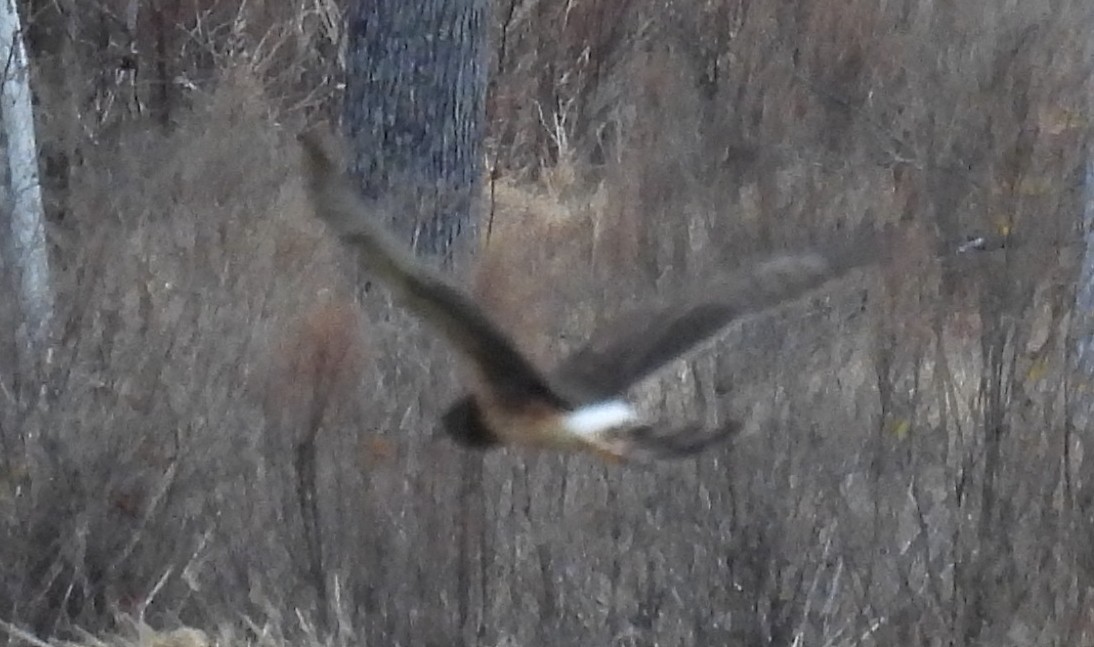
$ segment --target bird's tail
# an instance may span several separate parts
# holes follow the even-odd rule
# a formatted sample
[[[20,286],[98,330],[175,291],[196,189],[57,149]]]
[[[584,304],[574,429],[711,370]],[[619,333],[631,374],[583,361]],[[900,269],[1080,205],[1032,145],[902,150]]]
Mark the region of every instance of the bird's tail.
[[[738,434],[742,427],[739,421],[731,419],[717,426],[704,426],[697,423],[669,429],[647,426],[634,427],[621,432],[614,437],[603,439],[603,453],[615,456],[624,461],[641,464],[656,461],[688,458],[700,453],[714,445],[729,441]]]

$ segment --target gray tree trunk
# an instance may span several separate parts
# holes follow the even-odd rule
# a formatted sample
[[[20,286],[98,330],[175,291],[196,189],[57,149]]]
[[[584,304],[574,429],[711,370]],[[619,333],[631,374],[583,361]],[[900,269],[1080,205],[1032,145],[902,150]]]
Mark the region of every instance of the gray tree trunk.
[[[1088,158],[1085,163],[1082,198],[1082,214],[1083,248],[1080,264],[1080,273],[1076,292],[1075,319],[1077,323],[1076,338],[1076,364],[1081,377],[1094,375],[1094,159]],[[1094,403],[1084,390],[1076,389],[1073,396],[1074,400],[1071,404],[1071,414],[1073,422],[1079,429],[1086,429],[1094,412]]]
[[[475,240],[485,105],[490,1],[486,0],[356,0],[349,9],[345,119],[353,168],[365,195],[395,208],[390,212],[395,229],[419,252],[447,265]],[[355,607],[366,610],[369,642],[450,645],[475,644],[481,634],[484,609],[485,567],[482,562],[486,511],[483,507],[481,455],[453,454],[450,459],[431,463],[423,494],[428,502],[415,513],[413,523],[424,532],[425,546],[411,534],[400,537],[380,531],[355,563],[352,586]],[[382,519],[387,502],[380,498],[372,502],[378,519]]]
[[[36,345],[44,340],[53,309],[53,301],[44,228],[43,206],[38,174],[37,149],[26,52],[21,33],[21,26],[14,0],[0,0],[0,53],[4,58],[4,71],[0,93],[0,118],[4,141],[7,184],[3,204],[11,219],[13,264],[17,271],[28,344]]]
[[[470,238],[475,228],[476,197],[480,182],[481,140],[488,69],[486,60],[490,4],[488,0],[357,0],[349,11],[345,120],[346,130],[353,149],[353,165],[365,194],[376,199],[395,191],[397,198],[409,198],[410,209],[396,216],[395,227],[409,238],[416,250],[450,260],[454,242],[461,236]]]

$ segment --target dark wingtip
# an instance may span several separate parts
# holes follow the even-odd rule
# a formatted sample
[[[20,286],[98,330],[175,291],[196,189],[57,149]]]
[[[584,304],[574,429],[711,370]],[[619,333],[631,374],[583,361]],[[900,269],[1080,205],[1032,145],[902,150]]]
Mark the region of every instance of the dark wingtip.
[[[323,127],[314,127],[301,132],[297,136],[297,140],[302,149],[303,157],[303,163],[307,179],[314,185],[326,178],[340,175],[339,155],[329,130]]]
[[[903,234],[900,226],[890,225],[876,226],[872,224],[865,224],[851,231],[845,240],[830,245],[825,252],[836,271],[845,271],[890,260],[900,245]]]

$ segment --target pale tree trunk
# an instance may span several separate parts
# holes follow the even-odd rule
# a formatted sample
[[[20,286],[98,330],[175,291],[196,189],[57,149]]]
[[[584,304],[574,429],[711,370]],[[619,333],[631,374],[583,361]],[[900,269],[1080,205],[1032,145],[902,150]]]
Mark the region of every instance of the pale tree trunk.
[[[1080,325],[1077,340],[1077,363],[1082,373],[1089,375],[1094,374],[1094,331],[1089,323],[1094,316],[1094,159],[1088,158],[1085,163],[1083,188],[1082,213],[1082,221],[1084,236],[1079,279],[1076,295],[1076,308]]]
[[[1088,151],[1083,170],[1083,183],[1080,208],[1083,237],[1081,245],[1072,328],[1072,333],[1075,345],[1074,350],[1075,383],[1069,391],[1068,415],[1071,428],[1082,434],[1089,427],[1094,413],[1094,402],[1085,386],[1094,376],[1094,160]]]
[[[477,191],[480,185],[481,145],[487,77],[486,49],[489,32],[490,0],[357,0],[349,10],[345,124],[353,148],[354,168],[365,194],[378,199],[396,190],[399,198],[410,198],[412,207],[399,213],[395,225],[418,250],[449,261],[458,238],[473,240]]]
[[[3,207],[10,213],[13,265],[17,271],[25,331],[25,342],[35,347],[44,342],[53,310],[53,300],[45,235],[42,197],[39,183],[37,151],[27,56],[22,37],[19,16],[13,0],[0,0],[0,49],[5,61],[3,83],[0,93],[0,117],[6,154],[4,158],[10,180],[6,187]]]

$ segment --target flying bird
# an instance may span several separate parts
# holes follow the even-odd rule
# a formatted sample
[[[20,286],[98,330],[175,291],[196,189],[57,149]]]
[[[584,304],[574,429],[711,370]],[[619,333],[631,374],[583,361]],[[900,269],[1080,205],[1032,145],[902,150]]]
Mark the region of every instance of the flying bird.
[[[470,392],[451,405],[442,416],[441,429],[462,446],[483,450],[508,445],[591,452],[606,458],[625,460],[666,459],[693,455],[733,435],[741,426],[736,420],[711,428],[695,422],[672,425],[646,419],[623,397],[626,390],[664,365],[690,351],[739,318],[795,300],[855,268],[874,262],[884,254],[884,238],[873,231],[860,231],[848,242],[809,252],[774,257],[706,287],[698,298],[653,308],[612,323],[551,370],[540,370],[467,293],[418,261],[380,226],[342,169],[329,139],[313,131],[301,135],[305,185],[316,214],[349,247],[359,252],[371,271],[391,289],[402,305],[427,322],[462,354],[474,370]]]

